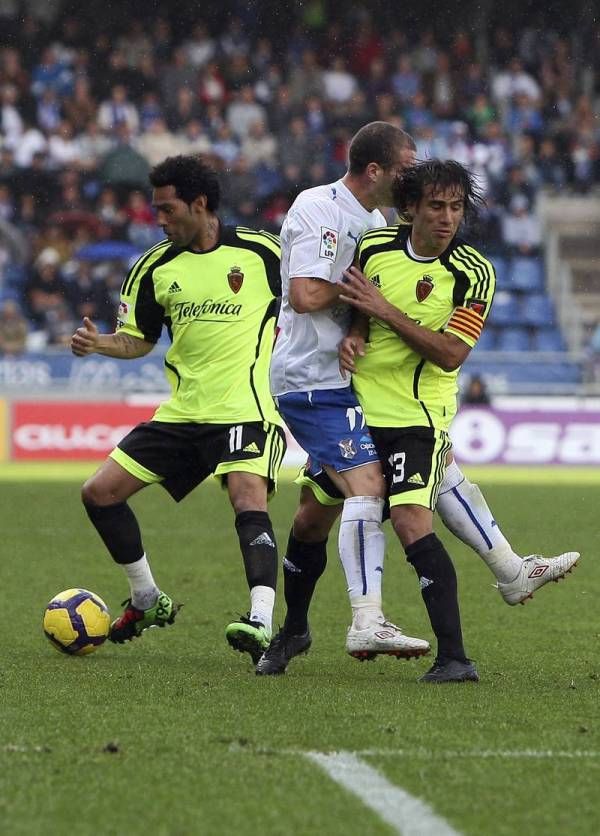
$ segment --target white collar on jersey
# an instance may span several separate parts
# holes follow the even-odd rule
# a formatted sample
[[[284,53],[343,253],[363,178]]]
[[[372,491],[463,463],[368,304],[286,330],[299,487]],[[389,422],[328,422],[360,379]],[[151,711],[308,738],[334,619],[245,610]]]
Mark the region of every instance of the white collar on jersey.
[[[407,240],[407,251],[410,258],[416,261],[421,262],[431,262],[435,261],[437,257],[425,257],[417,255],[414,250],[412,246],[409,233]]]

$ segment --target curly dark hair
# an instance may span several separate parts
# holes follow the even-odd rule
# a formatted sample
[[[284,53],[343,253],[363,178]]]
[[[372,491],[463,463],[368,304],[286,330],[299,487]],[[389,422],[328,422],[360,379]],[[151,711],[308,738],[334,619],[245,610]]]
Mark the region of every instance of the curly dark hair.
[[[179,155],[166,158],[151,170],[149,177],[151,185],[156,188],[171,185],[175,187],[177,197],[189,205],[200,195],[205,195],[207,199],[207,210],[214,211],[219,207],[220,193],[220,185],[217,173],[200,155]]]
[[[463,197],[465,222],[473,220],[477,217],[478,210],[485,202],[475,176],[466,168],[456,161],[450,160],[430,159],[405,170],[393,183],[393,196],[394,206],[402,220],[410,222],[412,218],[407,208],[411,205],[418,205],[424,195],[425,188],[431,184],[433,195],[448,189],[461,193]]]

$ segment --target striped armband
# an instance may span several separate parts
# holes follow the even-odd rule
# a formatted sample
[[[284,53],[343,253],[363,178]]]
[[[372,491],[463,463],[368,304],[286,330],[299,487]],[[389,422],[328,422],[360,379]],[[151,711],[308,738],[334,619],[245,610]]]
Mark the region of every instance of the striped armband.
[[[456,307],[446,327],[445,331],[450,331],[461,337],[466,338],[475,342],[479,339],[484,325],[484,320],[482,316],[471,307]]]

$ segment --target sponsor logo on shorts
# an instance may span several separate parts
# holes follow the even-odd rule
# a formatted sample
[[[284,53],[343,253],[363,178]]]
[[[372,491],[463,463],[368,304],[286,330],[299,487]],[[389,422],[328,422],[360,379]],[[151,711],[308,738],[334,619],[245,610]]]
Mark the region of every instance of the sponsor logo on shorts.
[[[256,454],[260,453],[260,450],[258,446],[255,442],[251,442],[243,448],[243,452],[251,453],[255,453]]]
[[[375,446],[370,435],[363,435],[360,439],[360,450],[367,451],[369,456],[376,456],[376,451]]]
[[[435,582],[430,579],[424,576],[423,576],[419,578],[419,583],[421,591],[422,590],[433,584]]]
[[[338,445],[342,454],[343,458],[347,459],[351,459],[355,457],[357,452],[356,447],[352,439],[344,439],[339,441]]]
[[[424,486],[425,484],[422,477],[420,473],[416,473],[411,476],[407,479],[407,483],[413,485]]]

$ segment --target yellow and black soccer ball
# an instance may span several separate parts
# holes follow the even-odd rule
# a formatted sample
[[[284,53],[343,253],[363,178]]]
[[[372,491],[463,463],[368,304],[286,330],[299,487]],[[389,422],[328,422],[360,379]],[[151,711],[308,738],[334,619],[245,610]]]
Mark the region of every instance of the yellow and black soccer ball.
[[[94,593],[82,588],[72,588],[59,593],[50,600],[44,612],[43,629],[46,636],[57,650],[72,655],[86,655],[96,650],[108,637],[110,626],[110,617],[108,609],[104,601]]]

